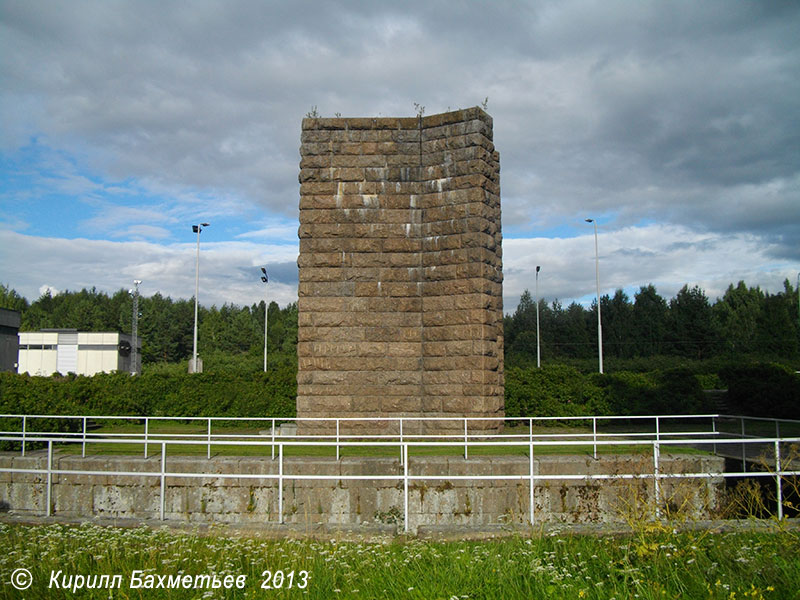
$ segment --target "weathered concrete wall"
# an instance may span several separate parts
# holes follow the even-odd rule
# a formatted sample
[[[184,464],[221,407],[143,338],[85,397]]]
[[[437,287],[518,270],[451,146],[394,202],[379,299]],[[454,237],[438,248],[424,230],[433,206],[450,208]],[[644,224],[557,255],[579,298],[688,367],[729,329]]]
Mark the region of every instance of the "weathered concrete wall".
[[[525,457],[478,457],[467,459],[451,457],[410,458],[410,475],[431,475],[436,479],[409,482],[409,520],[412,533],[422,526],[476,527],[529,522],[529,480],[481,481],[452,479],[461,475],[529,475],[529,460]],[[166,477],[165,518],[177,522],[266,524],[279,522],[276,480],[235,478],[231,474],[276,474],[278,461],[256,458],[211,458],[169,457],[166,472],[204,472],[209,476],[200,478]],[[283,521],[297,526],[365,524],[379,522],[403,523],[404,489],[403,480],[288,480],[284,480]],[[653,516],[653,480],[621,480],[601,481],[557,479],[535,485],[535,522],[593,523],[623,522],[638,511],[645,519]],[[160,508],[160,477],[122,476],[53,475],[52,510],[56,516],[80,518],[158,519]],[[285,458],[284,474],[341,475],[402,475],[403,469],[395,458]],[[652,473],[652,458],[636,456],[603,457],[598,460],[572,456],[535,458],[534,474]],[[661,504],[696,518],[707,518],[715,507],[722,484],[721,479],[662,480]],[[12,513],[44,515],[46,507],[46,475],[0,472],[0,499]],[[54,469],[161,472],[159,458],[61,457],[54,459]],[[725,464],[722,458],[662,454],[661,472],[721,472]],[[39,454],[25,457],[0,455],[0,468],[45,468],[46,456]]]
[[[297,417],[458,416],[503,417],[502,262],[499,174],[499,156],[492,143],[492,118],[477,108],[418,118],[303,119],[301,144],[298,369]],[[503,421],[474,423],[475,430],[499,429]],[[299,423],[304,432],[331,428],[331,424]],[[433,428],[460,427],[458,423],[438,422]]]

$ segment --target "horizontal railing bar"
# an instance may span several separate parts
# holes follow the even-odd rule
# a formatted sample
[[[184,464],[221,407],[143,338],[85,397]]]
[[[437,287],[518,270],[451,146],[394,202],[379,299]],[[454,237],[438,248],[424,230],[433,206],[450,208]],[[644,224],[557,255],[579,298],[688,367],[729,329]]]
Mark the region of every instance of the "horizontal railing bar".
[[[723,432],[648,432],[614,433],[538,434],[468,434],[467,439],[474,440],[489,438],[499,441],[516,439],[547,438],[565,439],[570,438],[584,438],[588,440],[603,438],[617,438],[622,440],[633,437],[637,437],[718,436]],[[150,441],[168,441],[172,439],[200,439],[207,443],[209,439],[208,433],[160,433],[152,432],[145,433],[129,432],[125,433],[103,432],[59,432],[57,435],[84,440],[124,437],[137,440],[146,438]],[[210,440],[266,440],[285,441],[303,439],[336,441],[335,436],[326,435],[314,436],[283,435],[277,434],[273,436],[258,434],[212,434]],[[341,434],[339,440],[366,440],[399,439],[399,434]],[[463,443],[465,436],[461,434],[404,434],[402,439],[436,440],[444,438],[458,439]],[[25,437],[48,434],[48,432],[27,431]],[[0,431],[0,435],[14,435],[19,432]],[[758,436],[747,436],[753,438]]]
[[[138,477],[205,478],[214,479],[225,478],[258,479],[276,479],[280,477],[285,479],[304,480],[401,480],[405,478],[404,474],[391,475],[364,475],[317,474],[265,473],[261,474],[243,473],[166,472],[156,471],[107,471],[52,469],[35,469],[1,468],[0,472],[27,474],[38,474],[94,476]],[[691,473],[658,473],[657,478],[710,478],[794,476],[800,476],[800,470],[782,471]],[[578,480],[652,479],[656,476],[652,473],[616,473],[614,474],[565,474],[533,475],[533,479],[543,481]],[[501,480],[530,480],[531,476],[527,474],[483,475],[453,475],[449,474],[431,475],[422,475],[408,474],[409,479],[430,481],[437,480],[469,481],[474,480],[484,481]]]
[[[637,445],[650,446],[657,443],[663,445],[711,444],[708,438],[689,438],[683,439],[643,440],[633,439],[605,440],[533,440],[533,445],[544,446],[586,446],[595,444],[599,446]],[[171,445],[209,445],[209,439],[189,439],[117,438],[86,438],[86,443],[131,444],[151,444],[156,445],[164,443]],[[460,441],[339,441],[338,445],[347,447],[384,446],[397,447],[400,443],[413,447],[447,446],[464,447],[464,441],[462,436]],[[327,441],[307,440],[265,440],[238,440],[235,444],[246,446],[270,446],[274,445],[295,446],[332,446],[338,443],[334,440]],[[83,443],[83,438],[51,436],[34,433],[29,433],[24,436],[20,435],[9,436],[0,434],[0,441],[23,441],[27,443],[46,442],[51,441],[57,443]],[[712,440],[717,444],[735,444],[800,443],[800,437],[769,437],[743,440],[738,438],[721,438]],[[473,440],[468,443],[473,446],[529,446],[531,441],[499,440],[490,441]],[[217,441],[211,438],[211,445],[230,445],[233,440]]]
[[[739,416],[716,414],[703,414],[633,415],[590,415],[568,416],[512,417],[461,417],[457,416],[447,417],[395,417],[391,416],[379,417],[238,417],[216,416],[203,417],[195,416],[102,415],[74,415],[18,414],[0,414],[0,418],[27,418],[87,419],[154,420],[195,420],[206,421],[210,420],[235,421],[270,421],[274,420],[286,422],[309,421],[410,421],[461,421],[465,420],[482,421],[550,421],[589,420],[596,419],[600,420],[665,419],[678,419],[682,420],[716,418],[743,418]],[[747,419],[760,420],[776,420],[793,422],[789,419],[777,419],[762,417],[743,417]]]

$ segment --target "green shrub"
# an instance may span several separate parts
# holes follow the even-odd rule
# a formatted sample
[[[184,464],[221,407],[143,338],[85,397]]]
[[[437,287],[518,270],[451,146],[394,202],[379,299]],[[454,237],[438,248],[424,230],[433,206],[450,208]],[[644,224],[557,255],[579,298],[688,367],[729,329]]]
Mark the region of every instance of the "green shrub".
[[[587,377],[574,368],[566,365],[550,364],[540,368],[530,367],[525,369],[516,367],[507,370],[505,377],[505,395],[506,415],[511,417],[524,416],[571,416],[597,414],[606,414],[608,409],[598,387]]]
[[[591,379],[603,392],[611,415],[652,414],[652,410],[656,403],[657,386],[651,374],[637,373],[622,371],[617,373],[605,374],[592,374]]]
[[[290,417],[295,415],[296,371],[290,366],[279,366],[268,373],[232,374],[209,373],[172,375],[157,373],[132,377],[124,373],[100,374],[91,377],[74,375],[45,377],[34,377],[9,373],[0,373],[0,413],[4,414],[160,416],[205,416],[260,417],[267,416]]]
[[[773,363],[752,363],[754,364],[734,365],[723,368],[720,372],[720,379],[728,386],[728,400],[733,411],[739,414],[767,417],[800,419],[800,377],[789,367]]]

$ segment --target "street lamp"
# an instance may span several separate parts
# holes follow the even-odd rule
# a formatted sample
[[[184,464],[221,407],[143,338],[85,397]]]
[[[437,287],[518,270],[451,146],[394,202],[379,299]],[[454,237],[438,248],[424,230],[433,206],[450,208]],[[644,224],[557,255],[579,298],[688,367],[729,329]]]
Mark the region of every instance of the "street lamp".
[[[262,275],[261,280],[265,285],[265,316],[264,339],[264,372],[267,373],[267,346],[268,306],[268,297],[267,288],[268,278],[265,266],[261,268]]]
[[[595,248],[596,260],[596,280],[597,294],[598,342],[598,351],[599,373],[603,374],[602,328],[601,319],[600,294],[599,271],[599,260],[598,243],[597,224],[595,220],[588,217],[585,221],[594,225]]]
[[[132,328],[132,350],[131,371],[131,375],[136,375],[138,372],[138,353],[137,349],[138,343],[138,313],[139,285],[143,282],[140,280],[134,280],[135,288],[131,290],[133,297]]]
[[[540,368],[541,364],[540,355],[540,338],[539,315],[539,305],[538,282],[539,274],[541,266],[536,265],[536,274],[535,279],[536,283],[535,287],[536,301],[536,321],[537,343],[537,368]]]
[[[194,373],[198,373],[197,352],[198,324],[198,306],[199,284],[199,261],[200,235],[202,228],[211,225],[208,223],[201,223],[196,225],[192,225],[192,231],[197,234],[196,259],[196,275],[195,298],[194,323],[193,344],[193,357],[190,372]]]

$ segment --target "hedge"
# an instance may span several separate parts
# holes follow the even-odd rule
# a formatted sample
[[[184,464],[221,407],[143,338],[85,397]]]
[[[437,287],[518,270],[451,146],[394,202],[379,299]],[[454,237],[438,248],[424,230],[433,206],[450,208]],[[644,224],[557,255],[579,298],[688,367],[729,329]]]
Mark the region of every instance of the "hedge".
[[[731,410],[739,414],[764,417],[800,419],[800,376],[787,366],[773,363],[754,363],[743,365],[730,366],[720,371],[720,377],[728,388],[728,400]]]
[[[159,416],[172,416],[295,417],[296,373],[292,368],[280,368],[267,374],[263,373],[236,375],[213,373],[170,375],[148,374],[133,377],[124,373],[100,374],[91,377],[74,375],[43,377],[5,373],[0,374],[0,414],[44,414]]]
[[[512,367],[505,372],[505,401],[506,415],[510,417],[661,414],[692,414],[708,410],[698,376],[685,368],[678,368],[642,373],[623,371],[610,374],[584,374],[574,367],[558,364],[550,364],[540,368],[532,367],[526,368]]]

